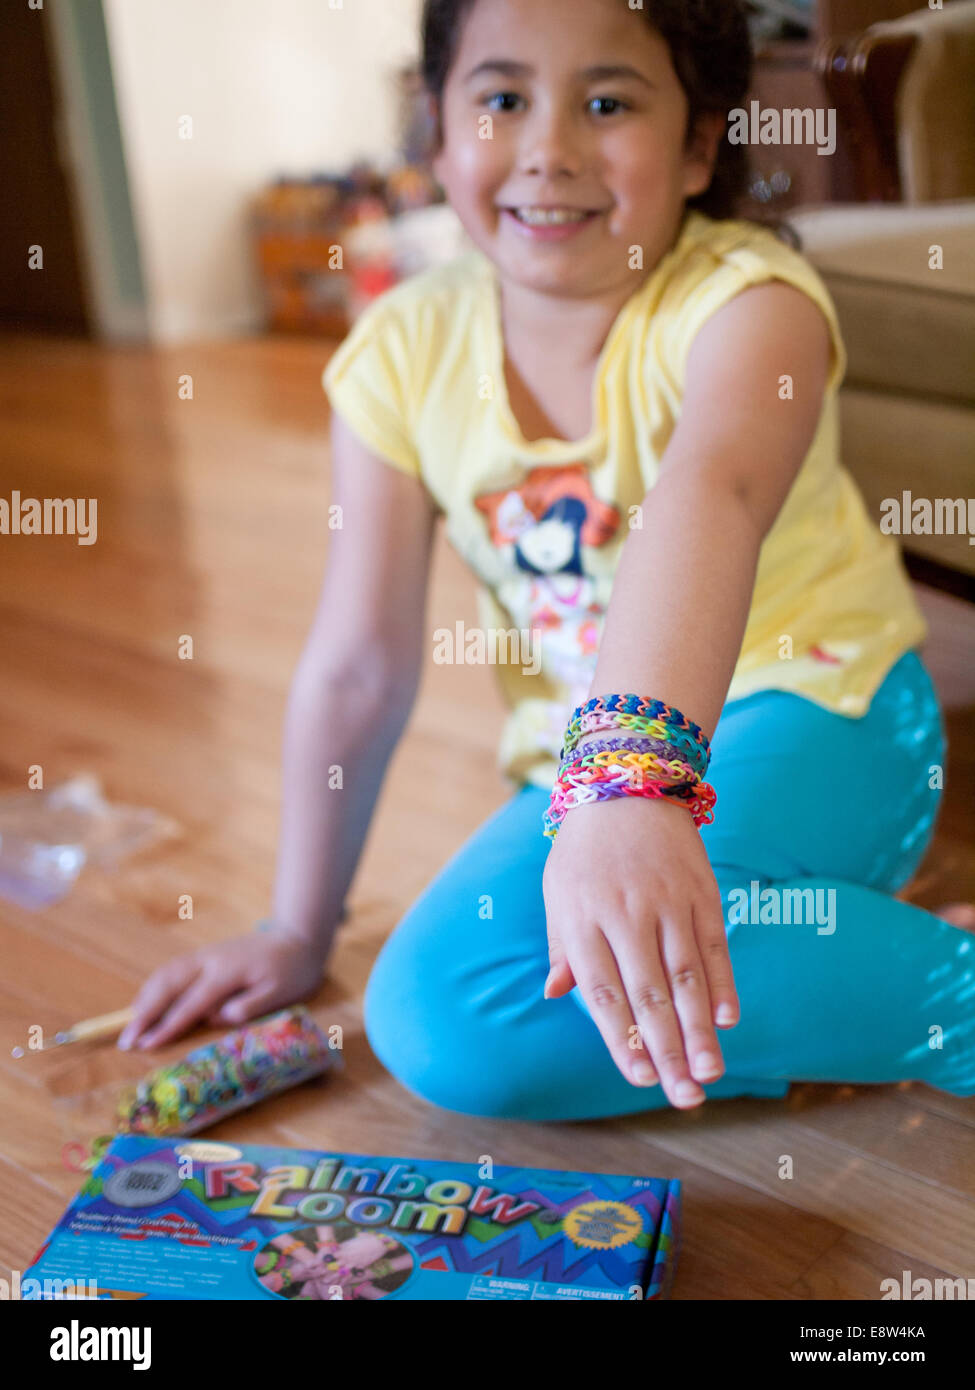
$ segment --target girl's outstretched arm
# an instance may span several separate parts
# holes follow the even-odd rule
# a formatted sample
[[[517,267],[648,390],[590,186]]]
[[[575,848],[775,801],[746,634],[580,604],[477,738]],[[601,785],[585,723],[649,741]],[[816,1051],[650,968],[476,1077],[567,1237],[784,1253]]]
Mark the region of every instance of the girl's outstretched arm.
[[[810,449],[821,413],[832,352],[828,324],[813,300],[792,286],[777,282],[745,290],[713,316],[696,336],[688,357],[682,414],[661,464],[660,477],[643,502],[643,530],[633,529],[623,548],[605,623],[590,695],[632,692],[674,705],[712,737],[742,646],[762,542],[775,520]],[[724,1071],[714,1026],[733,1026],[739,1018],[720,897],[699,833],[687,810],[671,802],[629,797],[575,807],[566,817],[549,854],[543,882],[552,968],[545,994],[556,998],[577,984],[622,1074],[637,1084],[662,1084],[671,1103],[686,1108],[704,1099],[697,1081],[714,1082]],[[780,399],[780,378],[793,377],[793,400]],[[646,1049],[631,1047],[635,1025]]]

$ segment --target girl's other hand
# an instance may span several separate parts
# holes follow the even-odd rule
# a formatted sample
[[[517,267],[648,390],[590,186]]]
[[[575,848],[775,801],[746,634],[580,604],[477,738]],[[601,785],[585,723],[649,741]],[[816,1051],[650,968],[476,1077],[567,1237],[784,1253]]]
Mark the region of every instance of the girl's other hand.
[[[134,1002],[134,1016],[119,1037],[119,1048],[149,1048],[172,1041],[203,1021],[236,1025],[308,997],[321,985],[323,971],[323,950],[304,939],[278,930],[231,939],[175,958],[155,972],[144,984]]]
[[[560,997],[577,985],[619,1070],[632,1085],[662,1084],[669,1101],[677,1108],[692,1108],[705,1098],[699,1082],[714,1082],[725,1072],[715,1027],[730,1027],[739,1021],[739,1006],[727,944],[721,898],[699,833],[686,809],[664,801],[630,797],[574,807],[563,820],[549,854],[543,876],[551,971],[545,986],[547,998]]]

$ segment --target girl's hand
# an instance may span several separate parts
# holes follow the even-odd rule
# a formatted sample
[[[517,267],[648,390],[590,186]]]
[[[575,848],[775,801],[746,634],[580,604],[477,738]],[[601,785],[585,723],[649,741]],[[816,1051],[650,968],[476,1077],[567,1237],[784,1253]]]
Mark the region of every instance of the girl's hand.
[[[303,939],[278,930],[225,941],[176,958],[157,970],[145,983],[134,1001],[134,1016],[119,1038],[119,1047],[126,1049],[137,1043],[143,1049],[172,1041],[201,1021],[237,1024],[308,997],[322,984],[323,950]]]
[[[631,1084],[652,1085],[660,1081],[671,1104],[688,1109],[705,1099],[698,1082],[714,1082],[725,1071],[714,1025],[728,1028],[739,1021],[739,1007],[727,945],[721,898],[697,828],[686,809],[664,801],[627,797],[572,808],[563,821],[549,853],[543,877],[551,969],[546,985],[546,998],[560,997],[577,984],[617,1066]]]

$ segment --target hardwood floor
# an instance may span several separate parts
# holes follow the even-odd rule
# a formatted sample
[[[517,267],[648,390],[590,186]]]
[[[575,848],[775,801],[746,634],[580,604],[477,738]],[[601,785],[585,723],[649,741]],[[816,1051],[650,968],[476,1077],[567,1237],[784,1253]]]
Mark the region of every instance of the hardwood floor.
[[[148,1069],[146,1060],[103,1044],[13,1058],[32,1024],[50,1031],[127,1003],[144,973],[179,950],[246,929],[268,908],[277,828],[279,739],[287,686],[314,608],[325,557],[328,474],[326,403],[318,382],[330,345],[300,340],[251,340],[160,352],[96,349],[77,341],[0,336],[1,495],[98,497],[98,544],[80,547],[73,537],[0,537],[3,581],[0,596],[0,791],[24,790],[28,766],[41,764],[47,787],[83,770],[98,774],[110,800],[154,807],[180,823],[181,835],[110,870],[88,869],[64,901],[35,914],[0,900],[0,1271],[23,1270],[79,1183],[63,1147],[111,1130],[116,1087]],[[492,682],[479,668],[430,665],[406,735],[395,753],[352,894],[352,912],[313,1012],[345,1027],[345,1072],[324,1084],[293,1091],[212,1131],[246,1141],[469,1160],[487,1152],[498,1162],[675,1176],[684,1182],[684,1235],[675,1298],[875,1299],[884,1276],[975,1276],[975,1104],[922,1087],[795,1086],[786,1102],[734,1101],[622,1120],[548,1126],[469,1119],[416,1102],[378,1065],[361,1031],[360,1000],[371,962],[383,938],[448,857],[507,796],[493,761],[504,710]],[[937,840],[905,897],[929,907],[975,895],[975,607],[924,590],[933,633],[926,655],[948,708],[951,757]],[[476,621],[473,580],[439,533],[429,612],[430,627]],[[467,774],[428,793],[415,790],[434,736],[447,739]],[[177,899],[192,894],[194,921],[177,920]],[[182,635],[193,637],[193,661],[176,657]],[[795,1178],[778,1177],[782,1154],[793,1155]],[[192,375],[194,400],[180,400],[179,378]],[[164,1050],[154,1061],[177,1058],[186,1043]],[[461,704],[477,711],[472,737]]]

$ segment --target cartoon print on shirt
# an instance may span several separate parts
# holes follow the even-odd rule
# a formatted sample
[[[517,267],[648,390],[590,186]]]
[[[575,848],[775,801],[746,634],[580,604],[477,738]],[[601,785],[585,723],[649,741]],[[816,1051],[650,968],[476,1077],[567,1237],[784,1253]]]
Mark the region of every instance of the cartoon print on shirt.
[[[535,467],[519,487],[483,494],[474,504],[487,516],[491,538],[504,566],[496,582],[496,595],[518,629],[539,633],[543,648],[543,669],[581,699],[589,687],[605,611],[605,601],[584,564],[585,549],[602,545],[616,535],[620,520],[620,510],[601,501],[592,491],[587,466],[581,463],[558,468]]]

